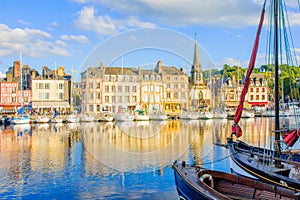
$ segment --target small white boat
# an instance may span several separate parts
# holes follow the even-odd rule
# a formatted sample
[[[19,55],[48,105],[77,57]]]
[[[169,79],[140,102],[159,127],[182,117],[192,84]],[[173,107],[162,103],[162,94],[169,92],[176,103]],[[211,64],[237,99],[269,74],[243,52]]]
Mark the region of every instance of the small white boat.
[[[186,111],[179,113],[179,118],[182,119],[191,120],[195,120],[199,118],[199,113],[195,112],[189,112]]]
[[[242,116],[240,117],[245,118],[254,118],[255,117],[255,113],[250,111],[245,110],[242,112]]]
[[[168,118],[168,116],[164,113],[160,111],[155,111],[149,114],[149,119],[152,120],[167,120]]]
[[[149,115],[146,115],[145,111],[143,110],[136,110],[135,113],[134,120],[139,121],[149,121],[150,117],[149,119]]]
[[[93,115],[88,114],[84,114],[80,116],[80,122],[92,122],[96,119],[95,118]]]
[[[68,116],[67,115],[66,122],[69,123],[77,123],[81,120],[78,119],[80,119],[77,115],[73,114],[72,114]]]
[[[214,119],[226,119],[228,115],[223,110],[219,109],[213,109],[212,114]]]
[[[56,117],[51,119],[51,122],[54,123],[62,123],[63,122],[63,118],[59,116]]]
[[[132,121],[134,120],[134,116],[130,114],[127,112],[122,112],[114,114],[114,117],[115,121],[120,121],[127,122]]]
[[[21,115],[19,116],[13,116],[11,120],[11,123],[14,124],[28,124],[30,123],[30,119],[28,115]]]
[[[199,119],[212,119],[213,117],[212,113],[202,111],[202,112],[199,113]]]
[[[62,123],[63,122],[63,118],[59,115],[57,114],[59,113],[55,112],[53,118],[51,120],[52,123]]]
[[[33,121],[36,123],[48,123],[50,121],[49,117],[45,116],[46,115],[40,116],[41,115],[37,116],[37,118]]]
[[[105,112],[103,113],[102,113],[96,116],[97,121],[105,122],[109,122],[113,121],[114,118],[112,114],[113,113]]]

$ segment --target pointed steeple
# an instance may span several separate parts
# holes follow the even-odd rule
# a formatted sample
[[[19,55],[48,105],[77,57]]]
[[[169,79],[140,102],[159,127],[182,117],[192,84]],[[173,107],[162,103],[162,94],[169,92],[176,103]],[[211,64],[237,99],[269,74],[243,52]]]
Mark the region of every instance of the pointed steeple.
[[[196,38],[196,32],[195,34],[195,42],[194,51],[193,66],[200,66],[200,62],[198,50],[198,46]]]
[[[193,63],[191,71],[191,77],[194,85],[195,84],[203,84],[203,80],[202,67],[200,63],[199,55],[198,50],[198,46],[196,38],[196,32],[195,35],[195,39],[194,54]]]

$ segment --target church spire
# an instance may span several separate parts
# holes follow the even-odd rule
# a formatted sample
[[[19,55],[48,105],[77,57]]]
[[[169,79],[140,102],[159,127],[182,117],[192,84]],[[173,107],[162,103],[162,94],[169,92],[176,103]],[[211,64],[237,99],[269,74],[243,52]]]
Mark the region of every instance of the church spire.
[[[197,35],[195,32],[195,40],[194,53],[193,66],[200,66],[199,56],[198,51],[198,46],[196,36]]]
[[[196,32],[195,35],[195,39],[194,54],[193,63],[191,73],[191,77],[194,85],[195,84],[203,84],[203,82],[202,67],[200,63],[199,55],[198,50],[198,46],[196,36]]]

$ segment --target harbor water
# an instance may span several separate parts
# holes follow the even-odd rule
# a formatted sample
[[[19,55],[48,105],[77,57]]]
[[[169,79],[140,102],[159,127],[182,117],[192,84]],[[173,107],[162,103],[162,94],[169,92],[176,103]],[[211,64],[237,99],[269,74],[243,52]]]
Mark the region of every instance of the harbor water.
[[[179,120],[157,121],[125,122],[106,122],[56,124],[34,124],[28,125],[2,126],[0,134],[0,199],[179,199],[175,185],[172,164],[175,160],[184,160],[191,164],[197,164],[207,168],[230,172],[229,156],[226,148],[215,144],[226,144],[226,139],[231,133],[232,120],[222,119],[212,120]],[[273,118],[254,118],[250,119],[242,119],[240,123],[244,133],[241,140],[259,146],[270,146],[270,138],[272,138]]]

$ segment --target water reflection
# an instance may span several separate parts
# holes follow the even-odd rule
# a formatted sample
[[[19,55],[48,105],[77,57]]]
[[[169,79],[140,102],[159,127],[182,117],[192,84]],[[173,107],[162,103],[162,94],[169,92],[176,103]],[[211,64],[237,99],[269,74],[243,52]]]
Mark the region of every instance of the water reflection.
[[[95,157],[98,161],[111,168],[120,171],[125,171],[144,172],[148,170],[152,171],[170,164],[181,155],[188,150],[189,144],[193,141],[194,135],[199,131],[199,121],[191,122],[176,121],[156,122],[149,121],[147,122],[123,122],[115,123],[114,126],[107,126],[105,124],[98,123],[94,126],[87,128],[81,130],[82,141],[87,151]],[[106,128],[105,132],[103,130],[105,125]],[[183,129],[187,130],[186,132],[182,132]]]
[[[180,120],[119,123],[111,122],[78,123],[66,124],[44,124],[22,125],[4,127],[0,133],[0,198],[8,199],[15,198],[23,198],[28,199],[41,198],[45,196],[52,199],[57,197],[70,199],[87,198],[100,199],[104,198],[163,199],[167,196],[171,199],[178,199],[173,177],[173,172],[171,168],[173,161],[177,159],[186,160],[191,163],[200,164],[206,167],[229,172],[228,152],[225,148],[214,145],[216,143],[226,143],[226,139],[231,133],[232,120],[217,119],[215,120]],[[270,146],[269,139],[274,137],[272,133],[274,123],[273,118],[256,118],[254,119],[241,119],[240,123],[244,134],[240,139],[246,142],[259,146]]]

